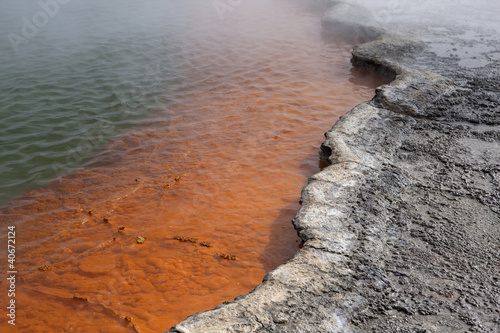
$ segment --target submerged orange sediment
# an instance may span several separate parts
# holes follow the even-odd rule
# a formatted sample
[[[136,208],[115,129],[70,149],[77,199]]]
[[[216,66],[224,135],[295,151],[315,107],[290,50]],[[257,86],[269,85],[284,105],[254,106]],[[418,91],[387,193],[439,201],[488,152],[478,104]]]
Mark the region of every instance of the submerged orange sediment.
[[[281,121],[282,129],[276,127],[281,112],[275,113],[275,104],[282,103],[280,95],[242,97],[229,105],[213,100],[214,113],[224,111],[224,118],[236,118],[234,123],[184,123],[182,116],[172,117],[170,131],[136,131],[129,134],[134,142],[141,142],[141,152],[130,151],[126,137],[120,138],[108,149],[122,151],[121,161],[97,168],[80,170],[27,195],[4,210],[4,214],[10,222],[20,221],[18,241],[23,250],[17,266],[21,275],[18,292],[20,327],[54,328],[81,327],[88,331],[97,326],[121,333],[124,326],[120,318],[127,316],[135,318],[133,324],[145,332],[163,331],[192,313],[208,309],[252,290],[270,270],[292,257],[300,242],[290,221],[298,210],[300,191],[308,176],[318,170],[317,148],[322,140],[321,134],[340,114],[371,94],[371,88],[364,92],[340,91],[343,101],[337,114],[329,114],[330,120],[325,120],[314,112],[303,113],[300,106],[286,106],[286,113],[295,115]],[[164,188],[163,178],[168,179],[180,172],[184,175],[176,187]],[[194,139],[189,139],[189,133],[199,132],[202,127],[208,128],[207,132]],[[70,303],[76,294],[87,303]],[[241,114],[248,104],[254,107],[250,114]],[[273,133],[280,133],[282,140],[273,140]],[[290,132],[284,133],[282,128],[291,128]],[[133,181],[138,174],[141,182]],[[47,318],[47,322],[41,322],[39,318]],[[252,119],[245,123],[247,115]],[[49,261],[51,265],[39,265]]]
[[[196,60],[206,66],[189,78],[197,84],[184,87],[185,99],[177,100],[154,117],[151,126],[129,132],[117,138],[91,160],[86,168],[75,171],[39,190],[33,191],[2,209],[3,224],[17,224],[20,257],[18,261],[19,280],[17,296],[19,325],[15,329],[22,331],[43,331],[92,332],[97,327],[108,332],[161,332],[192,313],[209,309],[250,291],[261,282],[266,273],[292,257],[301,243],[290,221],[299,208],[300,191],[310,175],[318,171],[318,149],[323,139],[321,135],[344,113],[373,94],[373,88],[383,82],[350,69],[348,54],[335,51],[318,39],[311,42],[310,29],[320,29],[317,21],[309,18],[292,22],[305,25],[307,33],[301,34],[296,31],[278,30],[276,39],[297,40],[295,45],[275,43],[255,50],[236,47],[229,52],[214,47]],[[230,43],[238,45],[237,34]],[[0,321],[0,330],[8,327]]]

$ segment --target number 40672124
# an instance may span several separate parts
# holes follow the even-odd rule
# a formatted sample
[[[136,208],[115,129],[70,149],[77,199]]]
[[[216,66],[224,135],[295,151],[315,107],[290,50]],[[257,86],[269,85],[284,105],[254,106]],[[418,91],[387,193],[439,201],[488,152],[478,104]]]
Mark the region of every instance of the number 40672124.
[[[9,229],[7,239],[8,237],[8,257],[9,267],[12,271],[15,267],[15,261],[16,253],[15,255],[16,250],[15,245],[15,226],[9,226],[8,229]]]

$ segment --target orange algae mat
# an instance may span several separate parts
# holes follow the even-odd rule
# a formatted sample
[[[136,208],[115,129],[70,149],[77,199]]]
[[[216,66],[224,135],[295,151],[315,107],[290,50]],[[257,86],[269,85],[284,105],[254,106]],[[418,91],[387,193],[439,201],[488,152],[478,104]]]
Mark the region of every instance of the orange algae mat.
[[[350,67],[349,54],[311,35],[314,27],[292,37],[303,44],[260,47],[258,55],[237,48],[228,53],[221,49],[216,51],[223,61],[210,62],[211,54],[199,59],[207,67],[188,78],[179,98],[152,117],[148,127],[131,131],[118,137],[88,162],[86,166],[14,201],[0,210],[3,234],[7,234],[7,226],[16,225],[16,268],[18,272],[16,288],[16,326],[7,325],[7,316],[0,317],[0,332],[162,332],[192,313],[209,309],[250,291],[261,282],[266,273],[294,256],[300,242],[290,221],[299,209],[300,192],[308,177],[319,170],[318,150],[323,138],[322,133],[330,128],[341,115],[356,105],[371,98],[375,87],[385,82]],[[7,282],[2,278],[0,299],[5,306]],[[8,271],[6,258],[0,265],[3,272]],[[320,23],[309,18],[306,28]]]

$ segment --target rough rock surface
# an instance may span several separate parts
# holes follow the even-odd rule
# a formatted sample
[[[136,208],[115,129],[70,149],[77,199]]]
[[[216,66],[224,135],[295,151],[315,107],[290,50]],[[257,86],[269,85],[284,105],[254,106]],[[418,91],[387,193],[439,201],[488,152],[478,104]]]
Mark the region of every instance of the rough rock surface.
[[[209,311],[193,315],[172,328],[171,332],[500,332],[500,64],[496,59],[480,69],[459,69],[451,59],[439,59],[416,40],[386,34],[356,48],[353,53],[353,63],[395,77],[391,84],[378,88],[371,103],[359,105],[342,118],[326,135],[321,155],[331,165],[312,177],[302,193],[302,206],[293,223],[304,242],[303,247],[292,260],[272,271],[254,291]]]

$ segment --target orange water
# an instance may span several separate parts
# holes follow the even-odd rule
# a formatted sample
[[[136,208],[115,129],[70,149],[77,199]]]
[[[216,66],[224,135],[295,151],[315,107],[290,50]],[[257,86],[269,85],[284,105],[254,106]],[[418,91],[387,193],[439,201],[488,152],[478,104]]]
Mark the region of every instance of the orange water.
[[[16,225],[17,247],[16,326],[7,325],[5,313],[0,316],[0,332],[162,332],[192,313],[209,309],[250,291],[261,282],[266,273],[291,258],[298,249],[300,241],[290,221],[299,208],[300,191],[308,177],[319,170],[318,149],[323,139],[322,133],[330,128],[341,115],[356,105],[371,98],[374,89],[382,80],[350,68],[348,46],[321,39],[319,19],[315,13],[304,12],[278,1],[256,3],[242,4],[236,18],[225,20],[222,35],[209,38],[195,33],[194,56],[184,61],[194,69],[179,86],[175,100],[154,116],[146,128],[136,129],[118,137],[80,169],[40,189],[26,194],[2,209],[1,234],[6,235],[7,226]],[[5,310],[7,282],[2,278],[1,308]],[[174,236],[197,238],[197,243],[177,241]],[[1,262],[2,273],[7,271],[7,256],[4,250]],[[147,238],[143,244],[137,244],[137,235]],[[235,260],[221,258],[221,254],[237,256]],[[203,241],[211,243],[211,248],[199,244]],[[3,249],[7,239],[1,239]]]

